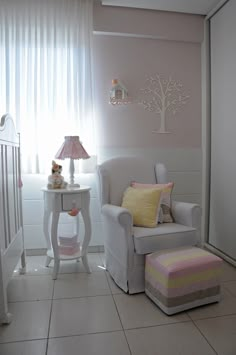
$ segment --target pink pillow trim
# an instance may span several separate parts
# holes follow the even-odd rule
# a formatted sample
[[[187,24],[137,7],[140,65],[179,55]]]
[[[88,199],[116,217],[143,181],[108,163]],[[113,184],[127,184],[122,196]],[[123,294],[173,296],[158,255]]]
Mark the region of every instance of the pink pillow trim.
[[[172,190],[174,186],[174,182],[171,182],[163,184],[150,184],[138,183],[134,181],[132,181],[131,184],[132,187],[136,188],[140,187],[141,188],[172,188]]]

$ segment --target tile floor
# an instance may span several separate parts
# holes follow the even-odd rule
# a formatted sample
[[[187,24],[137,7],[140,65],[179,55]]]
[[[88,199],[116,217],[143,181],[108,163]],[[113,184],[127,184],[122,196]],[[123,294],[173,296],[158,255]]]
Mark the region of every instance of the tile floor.
[[[92,271],[91,275],[86,273],[81,262],[70,261],[61,263],[60,272],[56,281],[51,280],[52,267],[48,268],[44,267],[45,256],[27,257],[27,274],[23,276],[15,275],[9,285],[8,293],[9,297],[9,310],[13,315],[13,322],[7,326],[0,326],[0,355],[7,355],[145,355],[236,355],[236,269],[224,262],[223,289],[223,298],[220,303],[200,307],[190,311],[171,316],[167,316],[160,310],[143,294],[129,296],[125,294],[116,286],[103,267],[103,254],[90,253],[89,260]]]

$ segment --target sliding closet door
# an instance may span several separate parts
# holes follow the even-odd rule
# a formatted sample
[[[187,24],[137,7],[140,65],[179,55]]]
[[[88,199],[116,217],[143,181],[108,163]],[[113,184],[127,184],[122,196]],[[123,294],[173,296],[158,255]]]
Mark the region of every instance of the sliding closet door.
[[[229,0],[210,20],[210,50],[211,80],[211,149],[210,184],[210,204],[209,227],[209,239],[208,243],[233,259],[236,259],[236,16],[236,0]]]

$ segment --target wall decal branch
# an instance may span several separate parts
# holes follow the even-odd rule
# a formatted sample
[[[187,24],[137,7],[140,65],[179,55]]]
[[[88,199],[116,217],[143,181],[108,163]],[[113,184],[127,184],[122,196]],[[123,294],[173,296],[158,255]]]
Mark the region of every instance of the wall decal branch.
[[[181,110],[182,106],[186,104],[190,96],[184,92],[183,86],[180,82],[172,79],[170,75],[167,79],[158,74],[156,74],[147,78],[145,87],[140,89],[141,93],[145,97],[138,102],[148,111],[156,113],[160,121],[160,128],[152,132],[159,133],[170,133],[166,129],[166,113],[169,112],[174,116],[178,112]]]

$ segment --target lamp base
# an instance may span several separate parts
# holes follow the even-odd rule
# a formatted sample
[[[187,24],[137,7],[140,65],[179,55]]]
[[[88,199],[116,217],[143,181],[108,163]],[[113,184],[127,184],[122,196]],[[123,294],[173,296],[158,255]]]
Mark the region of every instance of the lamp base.
[[[72,183],[73,184],[69,183],[68,186],[68,188],[79,188],[80,186],[80,184]]]

